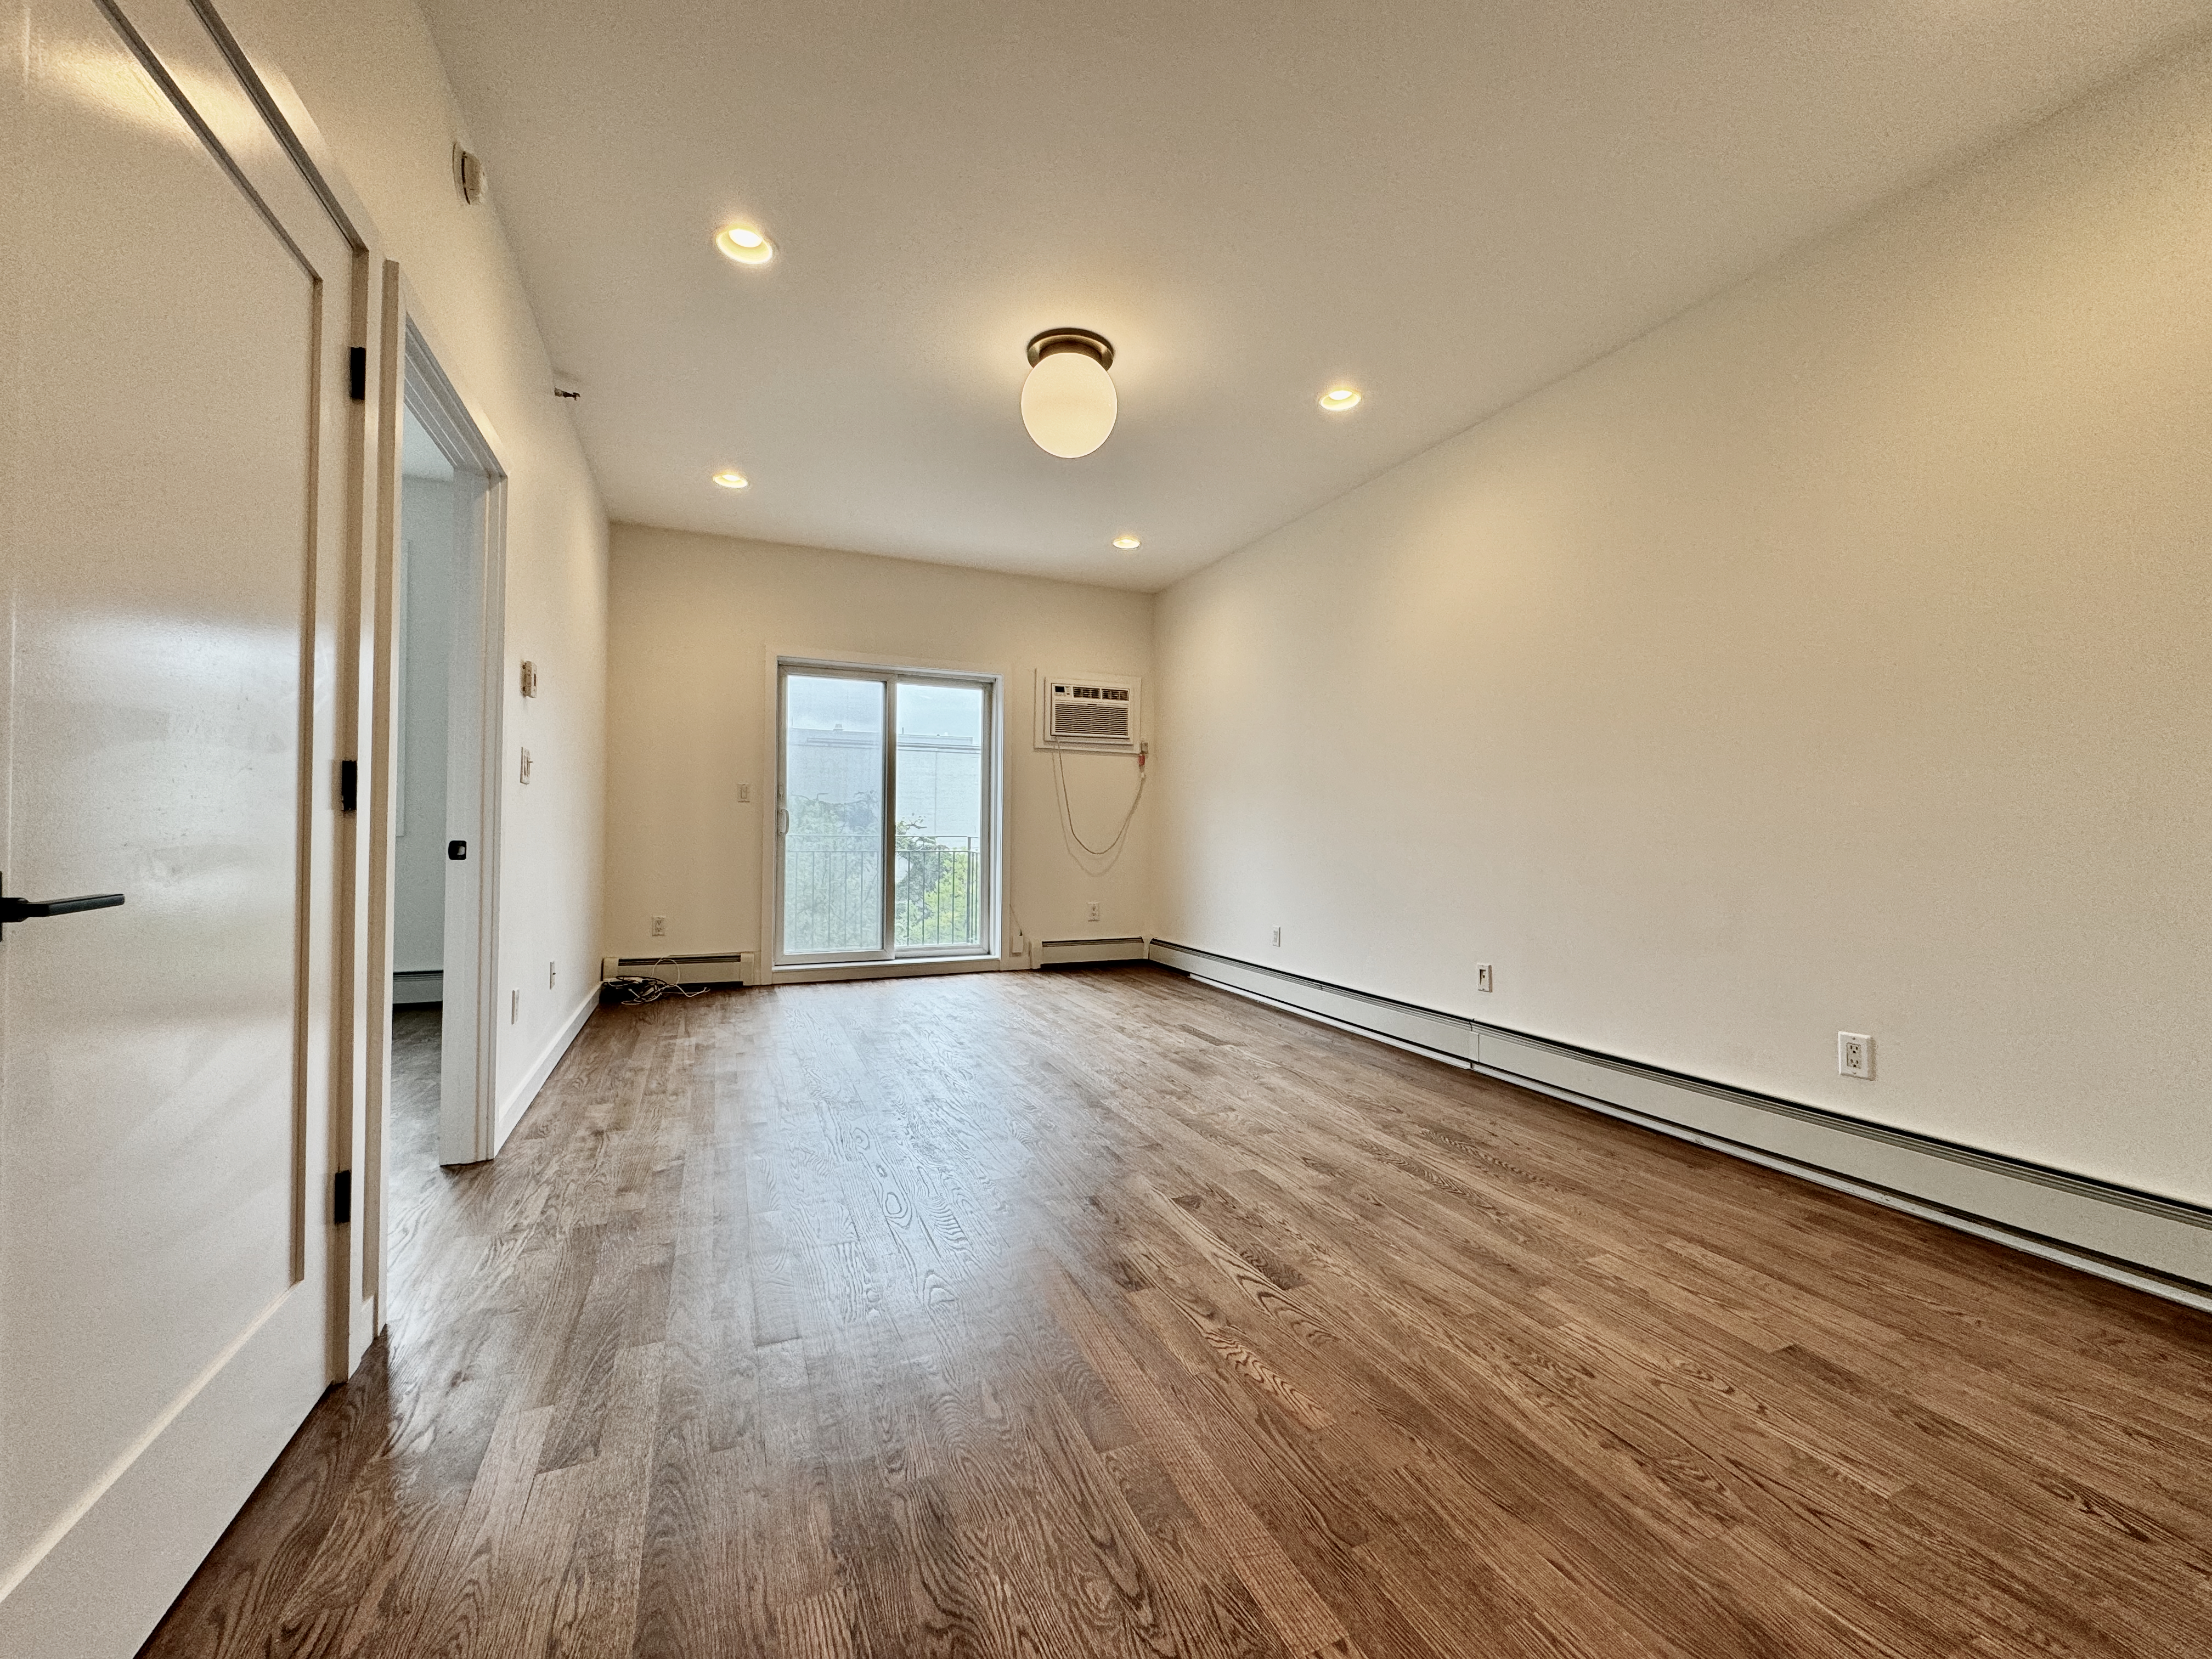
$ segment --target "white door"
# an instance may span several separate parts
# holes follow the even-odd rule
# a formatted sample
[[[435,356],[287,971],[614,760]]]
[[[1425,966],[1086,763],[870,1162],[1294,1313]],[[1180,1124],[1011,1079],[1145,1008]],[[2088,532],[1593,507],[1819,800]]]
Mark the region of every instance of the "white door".
[[[0,954],[0,1652],[14,1659],[131,1655],[317,1399],[332,1373],[333,1170],[339,634],[346,586],[356,257],[189,0],[0,0],[0,570],[9,627],[0,708],[1,864],[7,895],[36,899],[120,891],[125,905],[7,923]]]

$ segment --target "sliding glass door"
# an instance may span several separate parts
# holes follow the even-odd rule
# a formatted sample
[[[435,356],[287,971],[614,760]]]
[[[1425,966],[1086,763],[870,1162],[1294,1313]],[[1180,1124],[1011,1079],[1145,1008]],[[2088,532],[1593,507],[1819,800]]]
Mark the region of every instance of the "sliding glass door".
[[[778,962],[793,964],[990,954],[994,933],[994,686],[990,680],[788,662],[780,666],[780,769],[777,859]]]

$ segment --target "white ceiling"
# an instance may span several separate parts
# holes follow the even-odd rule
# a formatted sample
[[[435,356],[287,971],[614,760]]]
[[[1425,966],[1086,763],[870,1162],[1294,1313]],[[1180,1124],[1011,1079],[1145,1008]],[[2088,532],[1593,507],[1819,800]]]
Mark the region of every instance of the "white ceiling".
[[[860,3],[858,0],[424,0],[556,362],[586,393],[575,416],[612,515],[622,520],[1158,588],[1486,416],[1928,174],[2212,23],[2212,0],[1101,0]],[[1017,412],[1029,337],[1067,324],[1100,330],[1115,344],[1121,424],[1094,456],[1059,461],[1030,443]],[[738,267],[713,251],[711,233],[733,218],[758,222],[781,249],[769,267]],[[1350,416],[1322,415],[1313,398],[1338,379],[1368,394]],[[708,482],[725,465],[751,477],[741,495]],[[1107,545],[1125,529],[1145,538],[1133,554]]]

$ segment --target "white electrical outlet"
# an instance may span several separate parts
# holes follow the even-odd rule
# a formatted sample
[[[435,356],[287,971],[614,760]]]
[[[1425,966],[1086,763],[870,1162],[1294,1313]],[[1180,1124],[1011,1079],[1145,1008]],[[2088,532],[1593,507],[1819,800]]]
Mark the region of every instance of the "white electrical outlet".
[[[1494,991],[1493,971],[1492,964],[1485,963],[1476,964],[1477,988],[1480,992],[1489,993]]]
[[[556,979],[556,963],[549,960],[547,985],[549,989],[554,988]]]
[[[1875,1075],[1875,1038],[1869,1035],[1839,1031],[1837,1036],[1838,1069],[1840,1074],[1871,1080]]]
[[[1101,920],[1101,907],[1098,901],[1091,901],[1087,907],[1087,920],[1094,923]]]
[[[748,782],[740,782],[738,787],[738,799],[740,804],[750,804],[752,798],[751,785]]]
[[[665,937],[665,919],[664,915],[655,915],[651,917],[651,937]]]
[[[1279,926],[1276,926],[1272,930],[1272,945],[1279,948],[1283,942],[1283,928]]]

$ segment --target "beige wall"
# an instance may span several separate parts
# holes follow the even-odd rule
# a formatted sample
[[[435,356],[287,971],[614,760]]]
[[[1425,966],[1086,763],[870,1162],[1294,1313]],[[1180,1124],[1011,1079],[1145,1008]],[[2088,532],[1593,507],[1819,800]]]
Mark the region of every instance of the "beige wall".
[[[2203,1203],[2212,1194],[2212,52],[2172,58],[1166,592],[1158,613],[1158,933],[1179,941]],[[1836,1075],[1838,1029],[1877,1036],[1877,1080]]]
[[[522,991],[520,1020],[496,1025],[502,1121],[512,1116],[509,1098],[597,985],[605,727],[606,520],[570,417],[552,394],[553,373],[496,211],[496,179],[486,205],[464,205],[451,179],[451,144],[467,137],[426,26],[410,0],[230,0],[223,7],[252,50],[290,81],[374,222],[385,252],[404,270],[444,368],[481,419],[507,474],[505,751],[499,957],[501,987]],[[519,696],[519,663],[528,658],[540,666],[542,696],[526,702]],[[533,751],[533,781],[520,786],[514,753],[525,744]],[[547,988],[547,963],[559,963],[558,986]]]
[[[1018,921],[1030,939],[1121,935],[1144,930],[1152,802],[1141,807],[1120,861],[1101,873],[1065,844],[1049,756],[1033,748],[1033,682],[1036,669],[1135,672],[1150,684],[1152,598],[1127,592],[914,562],[620,525],[612,532],[607,911],[608,950],[625,957],[772,949],[763,931],[763,834],[775,808],[770,663],[781,653],[994,672],[1006,676],[1006,873]],[[1066,765],[1071,808],[1085,840],[1103,846],[1129,802],[1136,764],[1127,757],[1071,755]],[[666,937],[650,937],[653,915],[667,917]],[[752,785],[752,804],[738,803],[739,783]]]

